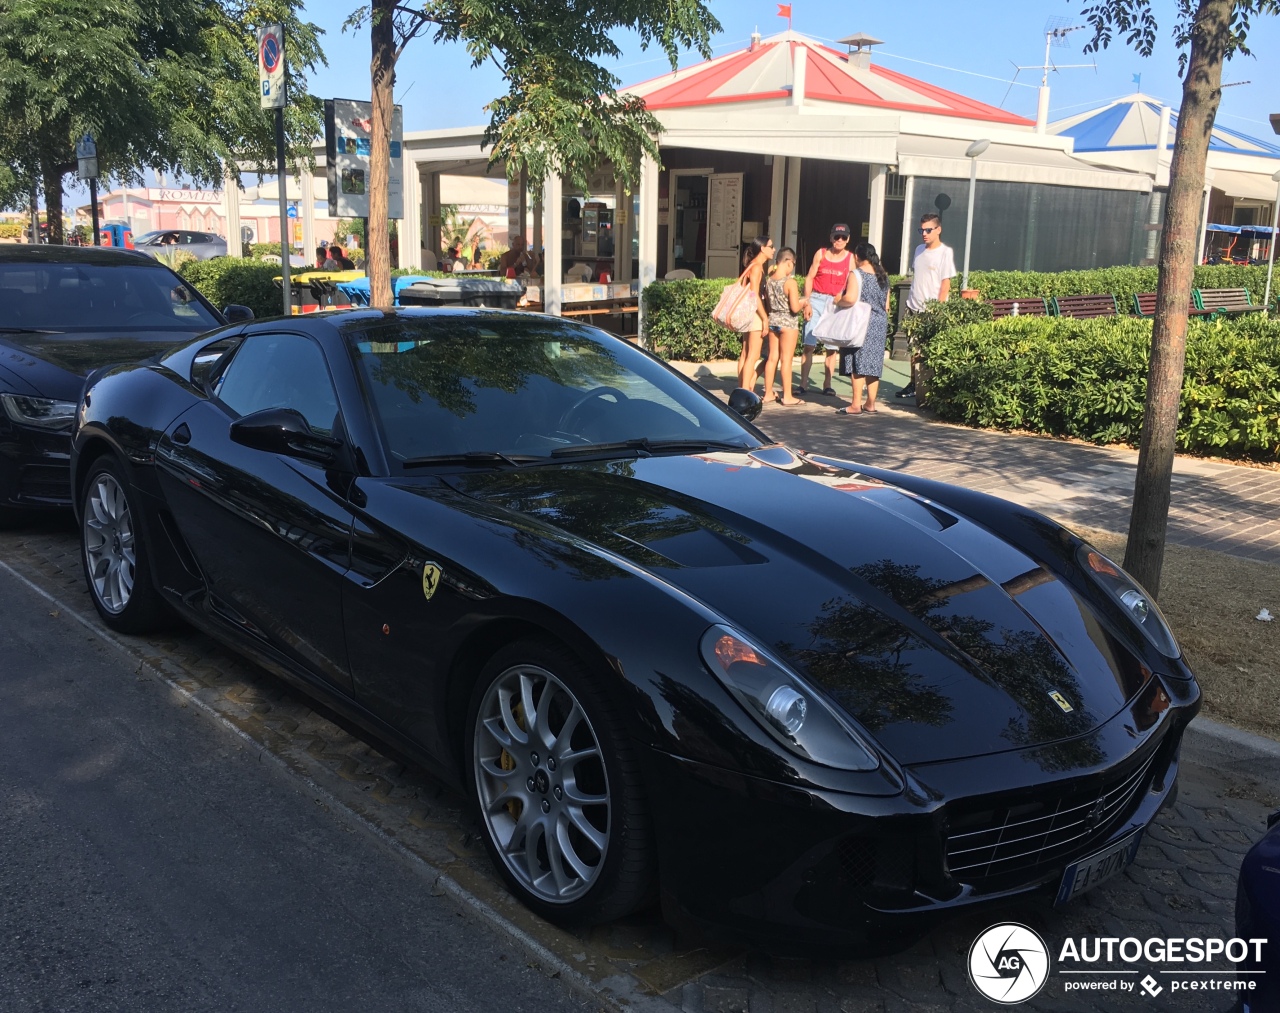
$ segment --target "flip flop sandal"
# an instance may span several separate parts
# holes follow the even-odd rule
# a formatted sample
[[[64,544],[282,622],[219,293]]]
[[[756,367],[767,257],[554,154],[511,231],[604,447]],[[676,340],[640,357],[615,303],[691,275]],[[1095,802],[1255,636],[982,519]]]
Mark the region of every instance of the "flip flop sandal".
[[[865,413],[875,414],[879,413],[879,410],[875,408],[863,408],[861,412]]]
[[[834,410],[836,414],[851,417],[855,417],[864,413],[862,409],[853,413],[848,411],[844,408],[838,408]]]
[[[833,387],[826,387],[822,389],[822,394],[826,396],[835,396],[836,392]]]

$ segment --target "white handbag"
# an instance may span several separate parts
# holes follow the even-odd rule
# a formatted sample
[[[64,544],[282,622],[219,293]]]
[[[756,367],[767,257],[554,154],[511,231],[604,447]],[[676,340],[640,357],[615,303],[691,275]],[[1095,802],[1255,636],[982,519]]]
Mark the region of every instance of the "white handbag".
[[[833,302],[832,306],[822,317],[811,332],[826,348],[860,348],[865,342],[871,315],[870,305],[861,297],[862,282],[858,277],[859,299],[854,305],[847,307],[840,307]]]

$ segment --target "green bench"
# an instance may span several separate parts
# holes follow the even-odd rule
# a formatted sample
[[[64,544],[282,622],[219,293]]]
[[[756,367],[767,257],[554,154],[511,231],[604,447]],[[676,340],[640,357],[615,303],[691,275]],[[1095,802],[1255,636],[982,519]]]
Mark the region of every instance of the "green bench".
[[[1149,318],[1155,316],[1157,293],[1133,294],[1133,312],[1140,317]],[[1197,302],[1193,291],[1188,312],[1190,316],[1204,316],[1209,315],[1214,311],[1202,309]]]
[[[1197,289],[1193,291],[1193,298],[1199,309],[1206,314],[1233,316],[1262,311],[1265,307],[1251,303],[1248,289],[1240,288],[1238,289]]]

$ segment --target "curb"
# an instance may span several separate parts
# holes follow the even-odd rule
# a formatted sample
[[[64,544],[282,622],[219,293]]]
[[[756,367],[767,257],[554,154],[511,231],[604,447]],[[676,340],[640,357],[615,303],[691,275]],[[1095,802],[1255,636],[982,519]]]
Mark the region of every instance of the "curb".
[[[1271,760],[1280,760],[1280,743],[1268,737],[1236,728],[1203,716],[1198,716],[1187,726],[1187,734],[1195,738],[1209,739],[1219,743],[1227,743],[1256,758]]]
[[[676,1008],[665,1000],[646,992],[640,982],[628,974],[614,974],[599,988],[584,975],[452,878],[360,815],[311,778],[298,771],[195,694],[184,687],[112,633],[44,589],[2,559],[0,570],[57,607],[60,611],[139,666],[196,709],[254,749],[290,779],[301,783],[344,821],[371,836],[377,843],[389,849],[462,911],[501,936],[549,977],[561,980],[570,991],[589,1001],[603,1003],[616,1013],[676,1013]]]

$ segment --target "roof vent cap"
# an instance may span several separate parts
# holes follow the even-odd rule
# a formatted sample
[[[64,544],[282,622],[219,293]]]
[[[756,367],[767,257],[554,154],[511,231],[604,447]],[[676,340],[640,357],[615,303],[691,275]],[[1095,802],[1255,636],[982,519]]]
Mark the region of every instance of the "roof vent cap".
[[[866,70],[871,66],[871,47],[883,44],[883,41],[864,33],[859,32],[838,40],[837,44],[847,45],[849,51],[848,60],[851,66]]]

